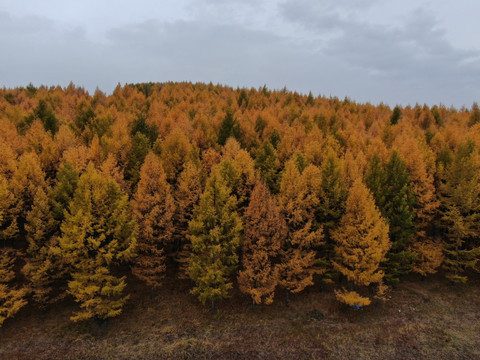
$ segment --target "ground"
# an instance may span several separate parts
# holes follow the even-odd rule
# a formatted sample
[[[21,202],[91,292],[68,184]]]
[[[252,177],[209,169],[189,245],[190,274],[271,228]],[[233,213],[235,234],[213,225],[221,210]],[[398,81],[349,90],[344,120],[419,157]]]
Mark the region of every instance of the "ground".
[[[223,359],[441,359],[480,359],[480,281],[472,281],[466,285],[453,286],[441,277],[437,276],[426,281],[413,278],[405,280],[390,292],[391,299],[384,304],[376,304],[362,310],[348,309],[337,302],[331,289],[322,289],[318,286],[293,297],[288,308],[284,302],[284,294],[278,294],[273,305],[252,307],[248,297],[237,293],[230,299],[218,303],[217,312],[212,315],[208,305],[203,306],[188,291],[189,283],[169,282],[151,299],[149,289],[139,285],[130,288],[133,294],[122,315],[103,324],[92,321],[73,323],[68,319],[77,306],[68,300],[42,313],[30,305],[12,319],[7,320],[0,330],[0,359],[10,359]]]

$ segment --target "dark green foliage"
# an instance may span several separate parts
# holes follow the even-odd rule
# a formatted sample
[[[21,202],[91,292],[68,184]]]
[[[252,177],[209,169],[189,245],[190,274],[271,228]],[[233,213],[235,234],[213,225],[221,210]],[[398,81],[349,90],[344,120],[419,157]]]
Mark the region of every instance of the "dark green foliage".
[[[221,124],[218,136],[218,143],[223,146],[226,142],[229,137],[233,137],[237,139],[241,144],[242,136],[240,127],[237,120],[233,117],[233,112],[229,109],[226,113],[225,117]]]
[[[276,149],[281,140],[281,137],[279,131],[276,129],[274,129],[271,134],[269,138],[269,140],[272,146]]]
[[[74,166],[67,162],[58,169],[56,183],[50,194],[50,196],[52,203],[52,211],[54,219],[60,222],[64,220],[64,212],[68,207],[68,205],[73,198],[79,179],[79,171]]]
[[[239,109],[244,103],[245,107],[249,107],[248,106],[249,101],[247,93],[245,89],[242,89],[240,92],[240,93],[239,97],[237,101]]]
[[[131,129],[131,134],[135,136],[138,132],[146,136],[151,144],[153,144],[156,140],[158,136],[158,131],[156,127],[152,125],[147,124],[146,117],[144,114],[140,114],[133,124],[132,131]]]
[[[399,106],[396,106],[394,109],[392,114],[390,118],[390,124],[393,125],[397,124],[399,120],[400,120],[402,116],[402,112]]]
[[[140,169],[144,161],[146,156],[150,150],[150,143],[147,137],[141,132],[137,132],[133,139],[133,143],[131,153],[130,151],[128,162],[125,169],[125,175],[126,179],[130,181],[133,185],[137,184],[140,178]]]
[[[263,132],[267,124],[267,122],[259,115],[256,120],[255,127],[255,131],[260,135],[258,136],[263,136]]]
[[[294,158],[295,164],[300,173],[303,173],[303,170],[307,167],[308,163],[307,159],[305,157],[302,153],[298,152],[295,155],[294,153]]]
[[[260,171],[260,175],[267,185],[272,193],[278,193],[279,188],[280,166],[279,161],[277,157],[275,149],[269,141],[265,141],[259,149],[256,154],[255,163],[255,168]]]
[[[384,169],[378,156],[373,157],[369,170],[366,176],[366,183],[374,196],[377,205],[389,224],[389,236],[392,243],[392,246],[383,265],[386,273],[386,280],[390,283],[397,283],[400,276],[411,272],[415,256],[407,250],[415,233],[414,218],[415,220],[415,195],[409,179],[409,175],[408,170],[404,162],[400,157],[397,152],[394,151]]]
[[[311,92],[309,92],[309,94],[307,98],[306,105],[314,106],[315,102],[314,103],[314,98]]]
[[[94,117],[95,119],[95,113],[90,103],[85,102],[81,102],[77,107],[75,117],[75,124],[77,128],[80,132],[84,131],[86,127],[91,125],[93,122]]]

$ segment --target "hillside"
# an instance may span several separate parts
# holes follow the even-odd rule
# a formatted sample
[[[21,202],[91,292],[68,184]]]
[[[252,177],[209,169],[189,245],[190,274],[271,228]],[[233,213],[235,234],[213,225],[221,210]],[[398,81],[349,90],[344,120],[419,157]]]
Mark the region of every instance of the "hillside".
[[[0,89],[0,322],[5,356],[79,357],[151,357],[159,351],[163,357],[265,357],[274,350],[272,357],[354,357],[356,353],[378,358],[475,357],[480,259],[480,114],[477,103],[471,109],[421,105],[394,108],[280,90],[231,88],[212,84],[171,83],[119,84],[112,94],[90,93],[72,84],[67,87]],[[30,339],[31,347],[20,348],[20,339]]]

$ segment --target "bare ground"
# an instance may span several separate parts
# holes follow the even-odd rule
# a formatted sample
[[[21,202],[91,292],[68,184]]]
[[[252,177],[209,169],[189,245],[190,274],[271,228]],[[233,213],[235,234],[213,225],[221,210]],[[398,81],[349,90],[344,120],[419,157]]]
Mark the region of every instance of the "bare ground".
[[[331,289],[322,290],[317,287],[294,297],[288,308],[283,301],[283,294],[279,293],[273,305],[252,307],[247,297],[236,293],[233,298],[219,303],[217,312],[211,316],[208,306],[201,305],[188,291],[188,283],[173,282],[165,286],[154,299],[150,298],[148,289],[138,285],[130,289],[132,296],[122,315],[103,324],[91,321],[74,323],[68,319],[77,306],[72,302],[67,301],[42,313],[30,305],[14,318],[7,320],[0,330],[0,359],[242,359],[458,359],[480,359],[480,284],[478,280],[462,286],[452,286],[439,277],[424,282],[407,280],[391,291],[391,301],[360,310],[349,309],[336,302]]]

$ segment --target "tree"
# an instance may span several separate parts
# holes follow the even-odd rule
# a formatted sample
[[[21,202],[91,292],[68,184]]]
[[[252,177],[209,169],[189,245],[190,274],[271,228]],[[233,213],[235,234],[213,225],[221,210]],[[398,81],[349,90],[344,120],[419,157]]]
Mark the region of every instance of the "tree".
[[[201,169],[194,162],[190,161],[184,165],[184,169],[180,175],[177,188],[174,193],[175,204],[174,225],[174,248],[177,262],[179,265],[178,274],[179,278],[187,278],[188,262],[191,255],[191,248],[189,238],[188,240],[189,232],[188,225],[192,219],[194,209],[198,202],[203,190],[204,181]]]
[[[399,106],[395,106],[395,107],[390,118],[390,124],[392,125],[396,125],[401,118],[402,116],[402,111],[400,107]]]
[[[0,251],[0,327],[6,319],[12,317],[23,307],[27,304],[26,298],[26,290],[12,287],[9,284],[15,277],[14,269],[13,271],[15,255],[13,250],[6,248],[2,248]]]
[[[79,172],[73,165],[66,161],[59,169],[57,173],[56,183],[51,192],[50,191],[50,196],[52,204],[52,210],[54,219],[59,223],[63,222],[65,212],[68,208],[69,203],[73,198],[79,179]]]
[[[229,291],[233,286],[230,277],[234,272],[238,264],[237,250],[239,246],[242,228],[242,222],[236,211],[237,201],[235,197],[223,178],[218,172],[214,172],[208,180],[206,187],[194,212],[193,218],[189,224],[190,236],[192,251],[188,271],[190,277],[195,283],[192,293],[197,296],[201,302],[211,301],[213,312],[215,307],[215,301],[227,297]]]
[[[242,135],[240,127],[237,120],[233,117],[233,113],[230,109],[226,111],[225,117],[220,126],[218,137],[218,144],[223,146],[226,142],[229,137],[235,137],[240,143],[241,141]]]
[[[323,265],[327,268],[326,281],[330,282],[335,275],[332,266],[331,262],[334,258],[334,242],[331,236],[331,231],[336,228],[345,210],[345,205],[348,192],[343,179],[343,173],[340,161],[332,151],[327,156],[322,165],[321,172],[321,180],[319,200],[319,205],[316,210],[316,221],[323,225],[325,237],[325,244],[322,249],[323,259]]]
[[[150,143],[147,137],[143,133],[137,132],[134,137],[131,151],[129,155],[129,159],[126,165],[125,172],[125,177],[135,186],[138,182],[140,178],[140,169],[147,155],[150,150]]]
[[[275,150],[271,143],[269,141],[265,141],[262,145],[257,151],[255,159],[255,169],[259,170],[261,178],[265,181],[269,188],[272,193],[278,193],[279,187],[280,164]]]
[[[105,319],[119,315],[125,302],[128,297],[122,295],[125,285],[125,277],[118,277],[113,274],[111,267],[134,258],[137,241],[137,225],[133,218],[127,196],[122,193],[117,183],[101,175],[90,165],[80,179],[64,221],[61,226],[60,248],[68,264],[71,268],[71,279],[68,283],[68,291],[80,305],[81,310],[70,318],[74,321],[84,320],[92,318]]]
[[[471,268],[478,270],[478,258],[480,254],[480,244],[478,240],[480,233],[479,223],[480,219],[480,163],[472,142],[465,142],[459,147],[452,162],[445,170],[439,186],[441,205],[441,221],[445,233],[443,245],[445,256],[443,267],[446,271],[447,278],[454,282],[466,282],[468,277],[464,274],[466,269]]]
[[[252,297],[253,303],[258,304],[262,303],[269,304],[273,303],[274,292],[279,280],[279,270],[275,262],[280,253],[281,245],[286,235],[286,224],[274,200],[271,196],[268,187],[262,182],[257,182],[251,196],[249,205],[245,212],[244,218],[245,235],[242,247],[242,270],[239,272],[238,279],[240,290]]]
[[[356,287],[364,287],[374,283],[382,284],[384,274],[379,265],[384,259],[390,247],[390,242],[388,236],[388,226],[377,207],[370,192],[360,179],[357,179],[350,190],[346,205],[346,211],[341,219],[340,224],[333,232],[332,236],[336,243],[335,251],[338,259],[333,262],[334,268],[345,276],[351,285],[349,292],[344,288],[336,293],[337,299],[351,306],[365,306],[370,304],[370,298],[361,295],[356,291]]]
[[[23,223],[25,220],[27,212],[30,210],[33,203],[33,200],[38,188],[46,189],[45,175],[40,166],[38,156],[34,153],[29,152],[24,154],[19,158],[17,170],[14,175],[11,182],[11,187],[15,197],[19,202],[20,211],[19,214],[19,223]]]
[[[169,245],[172,243],[173,225],[172,221],[175,209],[175,205],[173,196],[160,160],[154,153],[150,152],[146,157],[143,165],[140,171],[140,178],[137,191],[134,196],[133,205],[134,215],[138,222],[140,229],[138,241],[138,254],[132,272],[139,278],[152,287],[152,294],[154,287],[160,287],[166,271],[166,257]]]
[[[409,273],[414,266],[415,256],[409,249],[409,247],[415,234],[415,228],[414,224],[415,214],[415,195],[409,178],[409,174],[405,164],[396,151],[394,151],[384,169],[378,157],[374,156],[369,170],[366,175],[366,182],[373,194],[376,203],[389,225],[389,235],[392,245],[384,265],[386,273],[386,280],[393,284],[398,283],[400,276]]]
[[[59,222],[55,220],[50,200],[42,188],[38,188],[32,208],[28,213],[25,226],[26,236],[28,243],[26,262],[22,270],[29,282],[30,290],[33,294],[34,300],[42,307],[49,303],[52,303],[61,298],[65,295],[65,289],[58,290],[58,280],[63,279],[65,275],[66,268],[62,256],[59,252],[58,241]]]
[[[9,189],[7,180],[0,174],[0,242],[1,240],[4,247],[8,241],[12,240],[18,233],[17,219],[16,216],[18,211],[17,208],[17,203],[13,194]]]
[[[323,242],[323,228],[314,222],[314,213],[319,203],[319,194],[321,174],[319,169],[313,165],[308,166],[301,176],[294,160],[287,161],[280,185],[279,203],[281,212],[287,222],[287,234],[282,246],[281,261],[279,265],[280,277],[280,285],[286,289],[287,293],[299,293],[307,287],[313,285],[313,276],[322,272],[317,265],[317,249]]]

